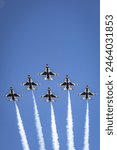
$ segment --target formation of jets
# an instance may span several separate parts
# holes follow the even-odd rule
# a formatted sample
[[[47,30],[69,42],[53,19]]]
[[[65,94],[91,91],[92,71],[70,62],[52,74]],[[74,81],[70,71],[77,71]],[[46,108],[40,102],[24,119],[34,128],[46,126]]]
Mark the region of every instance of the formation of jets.
[[[50,66],[49,68],[48,64],[46,64],[44,72],[40,73],[40,75],[44,76],[44,80],[53,80],[53,76],[56,76],[57,74],[51,71]],[[26,89],[29,90],[35,90],[36,88],[37,85],[38,87],[38,83],[34,82],[31,77],[32,76],[28,75],[28,79],[24,84],[23,82],[23,86],[26,86]],[[59,85],[65,89],[63,90],[72,90],[72,86],[75,86],[75,83],[71,82],[68,75],[66,75],[64,82]],[[55,95],[54,95],[51,90],[50,87],[49,87],[46,94],[42,95],[41,97],[46,99],[47,102],[54,102],[56,97],[57,98],[59,97]],[[82,96],[84,98],[82,99],[89,100],[91,99],[91,96],[95,96],[95,94],[91,92],[88,86],[88,84],[85,89],[82,93],[78,94],[78,96]],[[15,93],[15,92],[11,86],[10,88],[10,92],[6,95],[7,99],[8,97],[10,101],[17,101],[20,96],[19,94]]]

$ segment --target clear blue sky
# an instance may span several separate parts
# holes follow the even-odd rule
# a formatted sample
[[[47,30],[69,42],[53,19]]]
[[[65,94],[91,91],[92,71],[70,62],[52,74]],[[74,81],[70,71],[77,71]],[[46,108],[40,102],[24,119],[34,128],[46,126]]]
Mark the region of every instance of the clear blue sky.
[[[60,1],[52,0],[34,0],[22,0],[18,1],[14,0],[0,0],[0,65],[1,71],[0,78],[0,150],[21,150],[22,148],[18,131],[17,126],[15,107],[14,103],[8,101],[4,96],[12,85],[16,92],[22,95],[18,104],[20,110],[30,147],[33,150],[37,150],[38,146],[34,122],[33,107],[33,102],[31,92],[26,90],[21,84],[27,79],[27,75],[30,74],[34,80],[40,84],[38,88],[35,92],[36,100],[37,102],[44,134],[46,146],[48,150],[52,150],[50,119],[50,104],[45,102],[41,99],[41,95],[45,93],[48,87],[51,87],[54,94],[58,95],[59,99],[54,104],[54,108],[56,116],[57,127],[60,141],[61,150],[66,150],[66,131],[67,101],[67,92],[62,90],[59,85],[64,79],[66,74],[69,74],[70,79],[77,84],[71,92],[71,99],[73,112],[75,145],[76,150],[82,150],[83,146],[85,116],[86,106],[86,102],[76,95],[81,92],[82,92],[87,84],[88,84],[91,90],[97,94],[89,103],[90,111],[90,150],[99,150],[99,130],[100,132],[99,123],[100,125],[99,118],[100,102],[99,97],[100,93],[99,88],[100,80],[99,76],[100,72],[99,67],[99,32],[99,0],[58,0]],[[58,75],[54,81],[44,81],[41,76],[38,76],[38,73],[43,71],[44,67],[47,63]]]

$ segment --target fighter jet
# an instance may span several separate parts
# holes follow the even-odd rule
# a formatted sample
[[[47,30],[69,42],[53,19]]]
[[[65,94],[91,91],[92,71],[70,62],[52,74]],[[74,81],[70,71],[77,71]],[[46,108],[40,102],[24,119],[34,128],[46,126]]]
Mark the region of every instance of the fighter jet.
[[[84,91],[85,92],[83,92],[77,95],[82,96],[83,96],[83,99],[88,100],[92,99],[91,98],[91,96],[95,96],[97,94],[92,93],[89,88],[88,85],[87,85]]]
[[[50,88],[48,88],[47,94],[41,96],[42,98],[46,98],[46,101],[49,102],[54,102],[55,101],[54,98],[58,98],[58,96],[57,96],[52,93]]]
[[[60,84],[60,86],[64,86],[64,90],[72,90],[71,86],[75,86],[75,83],[71,82],[67,74],[64,82]]]
[[[38,86],[38,84],[34,82],[33,81],[30,75],[28,75],[28,79],[26,83],[23,83],[23,86],[27,86],[27,90],[35,90],[35,87],[33,86]]]
[[[40,75],[45,76],[44,79],[45,80],[53,80],[52,76],[56,76],[56,73],[52,72],[49,66],[47,65],[49,64],[46,64],[44,72],[40,73]]]
[[[11,99],[9,100],[12,101],[17,101],[19,99],[16,97],[20,97],[20,95],[14,92],[13,88],[11,86],[10,88],[10,92],[5,96]]]

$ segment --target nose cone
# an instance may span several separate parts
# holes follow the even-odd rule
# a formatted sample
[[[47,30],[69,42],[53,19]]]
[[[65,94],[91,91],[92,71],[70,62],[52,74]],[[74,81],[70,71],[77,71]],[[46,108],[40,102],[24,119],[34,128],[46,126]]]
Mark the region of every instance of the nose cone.
[[[48,64],[46,64],[46,67],[48,67]]]
[[[50,90],[50,87],[48,87],[48,90]]]

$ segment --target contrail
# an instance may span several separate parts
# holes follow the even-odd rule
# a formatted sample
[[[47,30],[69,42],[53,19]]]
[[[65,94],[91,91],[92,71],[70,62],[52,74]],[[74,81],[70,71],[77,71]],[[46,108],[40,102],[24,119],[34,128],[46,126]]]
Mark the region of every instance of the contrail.
[[[18,126],[19,132],[21,138],[21,142],[22,144],[23,150],[30,150],[28,142],[25,131],[21,117],[18,107],[15,101],[16,112],[17,118],[18,124],[17,122]]]
[[[74,141],[73,125],[72,111],[71,104],[70,93],[68,90],[68,107],[67,120],[67,127],[66,125],[67,133],[67,142],[68,150],[75,150]]]
[[[84,146],[83,150],[89,150],[89,105],[87,100],[86,116],[85,121],[85,127],[84,140]]]
[[[42,129],[40,118],[37,106],[35,96],[32,90],[33,101],[34,105],[34,112],[35,120],[35,124],[37,133],[39,148],[39,150],[46,150],[45,145],[43,134]]]
[[[51,127],[52,135],[53,149],[55,150],[59,150],[60,147],[58,139],[59,139],[56,126],[55,116],[53,106],[51,102]]]

